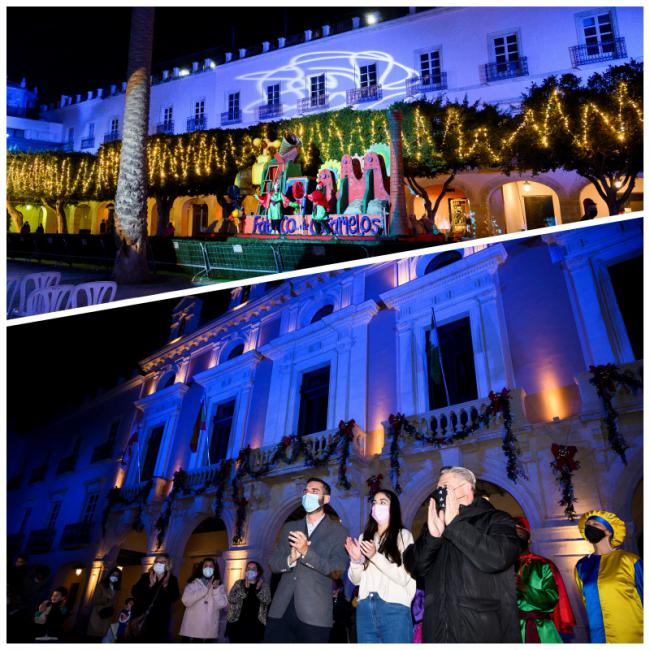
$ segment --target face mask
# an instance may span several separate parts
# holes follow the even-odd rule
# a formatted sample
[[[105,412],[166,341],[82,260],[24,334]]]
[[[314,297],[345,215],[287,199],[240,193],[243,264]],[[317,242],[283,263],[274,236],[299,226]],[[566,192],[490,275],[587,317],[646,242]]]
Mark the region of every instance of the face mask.
[[[153,569],[156,574],[160,575],[164,573],[166,569],[166,565],[163,563],[158,562],[153,565]]]
[[[257,572],[253,570],[250,570],[246,572],[246,579],[250,582],[254,582],[257,578]]]
[[[302,500],[302,505],[305,510],[309,513],[313,512],[317,510],[321,507],[320,498],[317,494],[308,493],[303,495]]]
[[[214,568],[212,567],[204,567],[202,571],[203,575],[207,578],[211,578],[214,574]]]
[[[118,576],[112,575],[114,576],[110,576],[110,579],[109,577],[111,583],[117,583],[119,579]]]
[[[588,524],[585,528],[585,536],[590,543],[595,544],[599,542],[605,537],[606,533],[602,530],[596,527]]]
[[[371,515],[374,520],[379,524],[384,524],[389,522],[390,516],[389,511],[391,506],[380,504],[376,504],[372,506]]]

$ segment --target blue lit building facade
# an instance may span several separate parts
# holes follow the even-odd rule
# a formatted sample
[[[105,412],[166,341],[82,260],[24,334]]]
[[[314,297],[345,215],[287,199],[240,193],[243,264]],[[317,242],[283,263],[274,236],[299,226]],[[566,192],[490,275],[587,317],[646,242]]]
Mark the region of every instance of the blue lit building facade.
[[[463,440],[441,447],[405,439],[400,449],[404,522],[417,536],[425,519],[425,503],[442,465],[463,465],[473,469],[494,505],[530,519],[534,551],[554,559],[564,576],[579,622],[576,639],[585,639],[582,606],[572,578],[573,565],[589,548],[562,510],[558,485],[550,467],[552,443],[575,445],[582,468],[573,475],[579,513],[596,507],[616,511],[629,526],[625,547],[636,551],[642,528],[642,395],[619,391],[614,398],[620,430],[629,446],[626,466],[608,444],[602,405],[590,380],[589,366],[612,363],[638,377],[643,367],[642,333],[630,295],[642,266],[642,223],[637,219],[525,240],[426,255],[235,289],[227,313],[200,326],[196,301],[186,298],[177,306],[168,344],[140,364],[140,373],[41,431],[9,438],[9,550],[27,550],[33,562],[49,564],[58,581],[76,589],[75,619],[81,622],[102,569],[122,565],[128,589],[158,549],[169,553],[182,583],[201,556],[217,556],[227,588],[242,576],[247,558],[267,563],[283,523],[296,512],[305,478],[315,473],[334,485],[332,505],[349,531],[358,535],[368,515],[367,478],[382,473],[384,486],[390,486],[390,414],[402,413],[419,430],[448,435],[489,401],[489,392],[510,388],[513,429],[528,479],[508,480],[502,447],[503,423],[499,417]],[[338,453],[324,467],[308,467],[301,456],[294,464],[278,463],[259,479],[242,478],[247,517],[237,541],[237,508],[227,487],[220,517],[215,520],[216,478],[224,459],[234,459],[250,445],[252,467],[262,468],[284,437],[300,433],[318,456],[337,433],[339,421],[356,423],[347,470],[350,490],[338,485]],[[435,388],[426,358],[434,312],[448,391]],[[176,497],[162,539],[156,525],[171,489],[175,471],[186,470],[189,492]],[[107,512],[105,533],[101,525],[111,488],[120,486],[120,499]],[[119,462],[135,430],[139,433],[126,464]],[[180,604],[174,616],[178,626],[182,612]]]
[[[492,103],[506,110],[517,112],[523,91],[551,75],[573,73],[584,79],[613,65],[643,60],[642,8],[628,7],[446,7],[417,11],[396,19],[369,23],[367,15],[341,23],[318,25],[292,37],[270,37],[261,44],[156,72],[152,77],[149,132],[177,134],[208,129],[242,127],[347,107],[382,110],[395,102],[438,97]],[[608,213],[601,198],[585,179],[561,169],[533,177],[528,174],[508,176],[494,171],[481,170],[458,174],[435,220],[441,231],[453,228],[453,214],[475,212],[478,221],[488,222],[492,215],[507,233],[536,227],[533,204],[540,205],[560,223],[575,221],[582,215],[582,201],[589,197],[596,202],[600,216]],[[53,148],[95,153],[102,144],[121,139],[126,81],[61,97],[57,105],[47,106],[39,115],[52,133]],[[194,236],[220,227],[223,212],[214,195],[176,197],[170,214],[177,236]],[[111,216],[112,202],[89,201],[67,207],[70,231],[99,232],[100,223]],[[34,229],[40,219],[47,232],[56,232],[56,219],[45,208],[29,209],[19,208]],[[425,214],[422,197],[407,196],[407,211],[418,219]],[[445,179],[419,179],[434,202]],[[642,207],[643,180],[638,180],[628,209],[635,211]],[[154,199],[149,200],[149,232],[156,233],[157,213]],[[10,129],[23,128],[10,119]],[[245,204],[247,214],[257,204]]]

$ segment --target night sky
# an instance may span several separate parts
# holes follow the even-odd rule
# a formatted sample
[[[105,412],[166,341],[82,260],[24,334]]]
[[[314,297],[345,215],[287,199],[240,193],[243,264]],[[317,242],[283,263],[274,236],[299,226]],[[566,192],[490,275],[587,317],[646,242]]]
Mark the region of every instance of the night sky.
[[[26,76],[29,87],[38,86],[41,103],[57,102],[61,94],[74,95],[126,80],[131,8],[123,7],[8,7],[7,12],[7,74],[9,80],[17,82]],[[233,51],[279,37],[292,35],[327,23],[334,24],[351,17],[378,11],[383,19],[405,15],[408,7],[247,7],[168,7],[156,8],[153,61],[154,71],[204,58],[218,51]]]
[[[99,388],[106,390],[114,387],[119,377],[130,378],[140,361],[163,346],[168,341],[171,312],[180,299],[170,299],[129,307],[121,307],[92,314],[68,316],[39,323],[8,327],[7,339],[8,399],[7,403],[9,430],[19,433],[46,424],[57,416],[82,404],[87,396],[94,396]],[[203,303],[202,324],[214,319],[226,310],[230,299],[230,292],[222,290],[199,295]]]

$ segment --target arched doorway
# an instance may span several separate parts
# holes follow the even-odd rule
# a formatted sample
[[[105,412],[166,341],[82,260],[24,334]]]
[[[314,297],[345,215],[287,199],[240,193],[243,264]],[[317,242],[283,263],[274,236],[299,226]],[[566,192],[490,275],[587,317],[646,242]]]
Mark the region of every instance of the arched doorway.
[[[91,216],[91,211],[90,206],[86,204],[76,206],[73,219],[73,226],[72,233],[90,234],[92,229]]]
[[[142,560],[147,554],[147,537],[145,531],[139,531],[131,530],[120,545],[115,564],[122,572],[121,589],[116,604],[116,608],[122,608],[125,600],[130,597],[132,588],[140,578],[144,570],[142,564]],[[100,581],[103,577],[104,573],[99,576]],[[108,571],[113,567],[107,567]]]
[[[608,216],[609,211],[605,202],[599,194],[593,184],[589,183],[582,188],[579,197],[579,203],[580,215],[584,214],[584,208],[583,201],[588,198],[592,200],[596,203],[598,217],[604,217]],[[643,211],[643,205],[644,179],[637,178],[627,201],[623,208],[624,213]]]
[[[530,180],[519,180],[506,183],[494,189],[489,196],[488,201],[489,217],[505,232],[509,233],[535,229],[556,225],[562,222],[559,197],[555,191],[549,186],[539,182]]]
[[[205,557],[212,557],[218,565],[222,583],[224,583],[225,573],[225,564],[222,558],[224,552],[229,549],[227,529],[222,519],[213,517],[209,517],[201,521],[194,529],[188,539],[184,551],[182,565],[174,567],[174,572],[178,579],[181,595],[193,573]],[[181,623],[185,608],[179,601],[173,609],[172,618],[172,634],[177,636]],[[221,618],[221,626],[225,629],[225,612]],[[220,638],[223,639],[223,629],[221,629]]]
[[[98,206],[94,234],[100,234],[110,232],[114,229],[115,207],[113,202],[106,202]]]
[[[513,516],[526,516],[522,507],[513,495],[506,490],[495,484],[485,480],[477,479],[476,491],[490,502],[496,509],[504,511]],[[428,507],[429,497],[427,497],[417,511],[412,524],[411,530],[415,538],[418,537],[427,520]]]

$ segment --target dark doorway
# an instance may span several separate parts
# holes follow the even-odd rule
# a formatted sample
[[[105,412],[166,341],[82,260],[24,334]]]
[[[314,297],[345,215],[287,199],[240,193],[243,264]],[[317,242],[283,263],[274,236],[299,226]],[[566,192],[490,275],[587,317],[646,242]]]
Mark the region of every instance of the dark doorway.
[[[550,223],[546,220],[551,219],[555,220],[556,215],[554,214],[553,200],[551,196],[525,196],[524,200],[526,224],[528,230],[546,227],[550,225],[554,225],[554,221]]]
[[[205,204],[194,204],[192,207],[193,212],[192,227],[192,235],[196,236],[200,235],[207,230],[208,224],[208,206]]]
[[[209,460],[210,464],[218,463],[227,456],[229,440],[231,432],[236,400],[231,400],[218,405],[213,420],[212,433],[210,443],[210,455]]]
[[[154,473],[162,437],[164,430],[164,425],[162,425],[152,429],[150,433],[147,448],[145,459],[142,469],[141,481],[145,481],[153,478]]]
[[[623,319],[635,360],[643,359],[643,258],[639,256],[613,265],[608,269],[618,305]]]
[[[325,430],[327,426],[327,414],[330,376],[330,369],[329,365],[314,371],[308,372],[303,375],[300,391],[300,405],[298,429],[298,435],[307,435]]]

